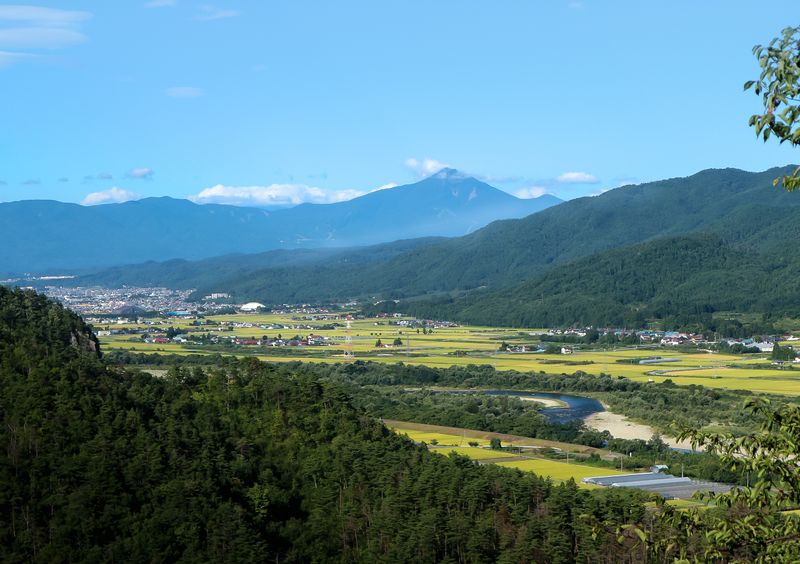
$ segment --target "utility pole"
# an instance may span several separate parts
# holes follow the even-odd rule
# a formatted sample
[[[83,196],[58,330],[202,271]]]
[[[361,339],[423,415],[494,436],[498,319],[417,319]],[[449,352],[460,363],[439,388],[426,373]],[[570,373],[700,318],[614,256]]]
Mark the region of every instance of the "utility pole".
[[[351,362],[354,360],[353,346],[352,339],[352,316],[348,314],[346,324],[346,330],[345,339],[344,356],[346,361]]]

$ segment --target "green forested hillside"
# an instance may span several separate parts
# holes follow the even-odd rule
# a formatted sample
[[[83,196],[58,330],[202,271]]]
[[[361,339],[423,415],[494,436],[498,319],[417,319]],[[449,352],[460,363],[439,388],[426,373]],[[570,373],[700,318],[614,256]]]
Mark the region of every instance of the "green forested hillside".
[[[780,253],[759,253],[751,248],[730,245],[716,236],[687,236],[662,239],[594,255],[556,268],[516,287],[495,292],[478,292],[459,298],[407,302],[397,307],[422,316],[457,319],[472,323],[525,326],[604,325],[643,327],[651,319],[662,319],[671,327],[699,324],[704,328],[711,327],[714,312],[752,312],[764,314],[766,319],[800,315],[800,263],[791,251]]]
[[[114,267],[97,273],[80,277],[72,282],[83,285],[101,285],[114,287],[124,285],[151,286],[165,286],[178,289],[215,287],[221,279],[236,279],[244,282],[255,272],[270,271],[274,281],[280,279],[286,283],[281,289],[282,296],[291,297],[292,286],[303,287],[310,282],[306,278],[323,267],[330,270],[361,269],[373,264],[384,263],[411,250],[436,243],[443,239],[430,237],[396,241],[367,247],[278,250],[246,255],[240,254],[221,256],[200,261],[174,260],[163,262],[149,262],[138,265]],[[237,288],[233,293],[237,294],[242,290]]]
[[[644,553],[633,535],[617,542],[618,525],[649,519],[637,496],[618,490],[585,492],[570,484],[556,486],[531,474],[489,466],[484,468],[464,458],[434,455],[391,432],[356,408],[338,385],[322,382],[299,366],[281,367],[254,362],[240,362],[206,370],[172,369],[165,379],[106,366],[96,353],[96,343],[80,320],[31,292],[0,290],[0,528],[3,561],[64,562],[322,562],[326,561],[401,562],[513,561],[590,562],[644,561]]]
[[[792,254],[783,250],[786,240],[800,234],[800,197],[772,187],[772,179],[785,169],[754,173],[728,169],[704,171],[692,176],[615,189],[596,197],[572,200],[520,220],[499,221],[465,237],[428,242],[392,255],[375,249],[374,260],[355,263],[339,258],[322,257],[302,264],[270,264],[267,268],[243,255],[222,269],[213,263],[203,261],[181,265],[179,286],[199,288],[197,298],[211,291],[233,292],[238,298],[270,303],[343,301],[354,298],[401,298],[445,295],[485,288],[489,291],[511,288],[569,262],[659,238],[702,233],[719,237],[746,250],[730,254],[760,252]],[[146,269],[148,280],[176,281],[172,265],[150,265],[119,270],[112,276],[105,273],[85,279],[80,283],[123,283],[143,280],[139,273]],[[373,252],[369,247],[358,251],[363,257]]]

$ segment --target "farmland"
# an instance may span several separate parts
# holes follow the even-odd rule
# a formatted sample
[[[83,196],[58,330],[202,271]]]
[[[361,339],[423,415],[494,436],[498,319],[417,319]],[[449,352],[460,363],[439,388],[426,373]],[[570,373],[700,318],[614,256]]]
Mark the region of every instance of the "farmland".
[[[739,355],[705,352],[688,353],[657,346],[634,346],[603,350],[575,350],[571,355],[499,351],[503,341],[534,344],[536,329],[525,330],[475,326],[434,327],[429,334],[398,324],[402,319],[360,319],[353,321],[350,333],[352,350],[356,358],[386,363],[401,363],[441,367],[487,364],[499,370],[538,371],[559,374],[571,374],[577,371],[626,377],[638,381],[661,382],[668,379],[679,385],[703,385],[711,388],[734,389],[773,394],[800,395],[800,370],[771,368],[765,355]],[[200,331],[226,338],[253,338],[318,334],[326,340],[323,346],[288,347],[277,349],[262,346],[210,347],[187,343],[147,343],[135,336],[120,334],[100,336],[104,350],[128,350],[136,352],[159,352],[182,355],[215,353],[253,357],[276,362],[302,360],[321,362],[342,362],[347,331],[342,320],[333,322],[290,314],[237,314],[207,317],[205,321],[214,324],[197,327],[188,319],[173,319],[148,327],[156,333],[170,326],[180,331]],[[668,357],[670,362],[639,364],[634,360],[649,357]],[[95,329],[140,329],[144,326],[115,324],[107,326],[96,325]],[[375,347],[379,339],[382,347]]]
[[[502,466],[531,472],[544,477],[548,477],[557,482],[573,479],[583,487],[591,487],[579,482],[584,478],[622,473],[608,468],[599,468],[572,462],[565,462],[539,457],[529,451],[520,455],[503,451],[491,450],[486,447],[490,441],[485,438],[475,438],[471,436],[485,437],[494,435],[499,438],[508,436],[475,431],[451,429],[448,433],[444,427],[429,425],[410,424],[403,422],[387,422],[392,430],[399,434],[403,434],[417,442],[425,442],[432,452],[445,455],[454,452],[482,462],[487,461]],[[543,446],[541,440],[518,437],[514,445]],[[548,447],[558,444],[572,451],[576,445],[546,441]],[[451,445],[467,445],[468,442],[477,443],[482,446],[448,446]],[[432,440],[437,441],[435,445],[430,444]]]

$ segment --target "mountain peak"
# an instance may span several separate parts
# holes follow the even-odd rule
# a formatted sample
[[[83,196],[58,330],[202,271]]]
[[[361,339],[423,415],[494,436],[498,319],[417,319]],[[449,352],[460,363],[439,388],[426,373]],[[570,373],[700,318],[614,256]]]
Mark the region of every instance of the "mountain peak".
[[[447,168],[447,167],[440,170],[431,176],[431,178],[441,179],[446,180],[459,180],[469,178],[469,175],[452,168]]]

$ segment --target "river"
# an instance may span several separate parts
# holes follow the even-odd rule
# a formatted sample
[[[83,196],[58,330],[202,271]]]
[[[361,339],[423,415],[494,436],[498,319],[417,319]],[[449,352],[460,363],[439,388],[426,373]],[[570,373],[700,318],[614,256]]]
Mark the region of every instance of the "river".
[[[513,390],[485,390],[485,394],[493,396],[506,396],[534,400],[541,399],[546,405],[554,401],[561,405],[557,407],[545,407],[541,412],[549,421],[557,423],[566,423],[578,419],[582,420],[593,414],[604,411],[604,407],[600,401],[591,398],[566,394],[545,392],[524,392]]]

